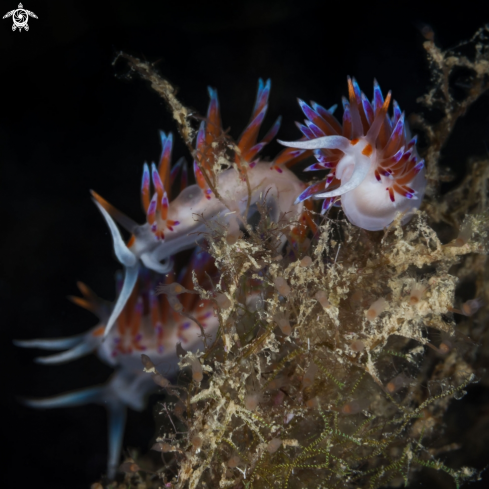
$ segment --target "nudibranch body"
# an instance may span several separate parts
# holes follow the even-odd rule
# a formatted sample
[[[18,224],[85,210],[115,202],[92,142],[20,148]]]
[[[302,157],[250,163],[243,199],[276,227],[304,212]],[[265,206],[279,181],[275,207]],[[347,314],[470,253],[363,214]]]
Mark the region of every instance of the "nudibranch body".
[[[53,365],[71,361],[93,352],[104,362],[117,369],[107,384],[49,398],[24,401],[26,405],[38,408],[70,407],[90,403],[100,403],[109,410],[109,455],[108,472],[109,478],[113,477],[119,462],[127,407],[139,411],[145,408],[147,395],[158,388],[152,377],[142,370],[141,354],[146,353],[159,367],[162,374],[171,377],[175,376],[178,361],[176,345],[180,343],[185,351],[205,350],[200,327],[204,329],[208,341],[212,341],[219,324],[211,300],[203,300],[193,291],[192,274],[204,285],[208,273],[213,274],[213,261],[207,253],[196,249],[188,266],[181,272],[176,283],[173,272],[162,278],[148,269],[140,269],[135,287],[115,322],[115,326],[104,340],[104,331],[113,306],[98,297],[83,283],[78,284],[83,297],[71,297],[72,301],[94,313],[99,319],[98,324],[82,335],[64,338],[17,341],[17,346],[50,350],[65,350],[58,353],[36,358],[37,363]],[[158,285],[161,281],[168,290],[166,294],[158,294]],[[117,287],[121,287],[120,279]]]
[[[392,223],[398,213],[405,214],[401,222],[407,222],[411,217],[410,212],[420,206],[425,189],[424,161],[419,159],[416,150],[416,137],[410,139],[408,129],[398,105],[394,102],[394,112],[391,118],[387,113],[391,97],[390,91],[384,101],[379,85],[374,81],[374,93],[372,104],[360,90],[355,80],[348,78],[349,100],[343,99],[344,112],[342,126],[333,115],[334,108],[327,110],[313,102],[309,105],[299,100],[302,109],[307,118],[304,125],[298,125],[306,139],[295,142],[280,142],[289,147],[312,151],[318,162],[306,169],[310,171],[329,169],[328,179],[309,186],[297,199],[297,203],[310,199],[324,199],[322,213],[326,212],[333,204],[338,204],[341,196],[341,205],[348,219],[357,226],[367,230],[380,230]]]
[[[294,202],[305,186],[291,171],[281,166],[301,158],[305,151],[285,149],[272,163],[263,163],[257,156],[264,146],[274,138],[279,127],[280,118],[258,144],[258,132],[265,116],[271,83],[260,81],[257,98],[250,123],[235,146],[235,162],[221,171],[216,149],[220,145],[231,145],[221,127],[219,107],[216,90],[209,89],[211,100],[206,120],[202,122],[196,138],[194,169],[197,184],[188,186],[187,164],[181,158],[171,169],[172,134],[161,133],[162,151],[159,165],[144,165],[141,194],[148,221],[141,226],[93,192],[94,200],[111,230],[115,255],[124,268],[124,275],[117,280],[117,296],[115,304],[99,299],[86,285],[78,284],[84,298],[71,298],[74,302],[94,313],[99,319],[98,324],[86,333],[75,337],[16,341],[17,346],[62,351],[52,355],[38,358],[37,362],[43,364],[61,364],[93,352],[103,361],[117,369],[108,384],[50,398],[24,401],[27,405],[39,408],[50,408],[76,406],[92,402],[106,405],[109,415],[109,454],[108,477],[113,479],[119,462],[127,406],[136,410],[144,409],[146,395],[158,387],[150,376],[142,370],[141,353],[147,354],[162,373],[170,376],[175,375],[178,361],[177,345],[188,351],[204,350],[203,330],[208,341],[212,341],[218,326],[216,309],[224,306],[223,293],[215,291],[216,301],[202,300],[193,290],[193,276],[204,287],[212,287],[206,282],[214,270],[213,259],[197,247],[188,265],[176,278],[172,258],[178,252],[196,246],[209,222],[216,221],[228,228],[228,233],[239,233],[239,228],[256,210],[258,201],[266,201],[270,219],[277,221],[283,214],[290,220],[312,220],[301,215],[303,205]],[[116,222],[132,234],[126,244]]]
[[[222,220],[231,228],[237,227],[256,212],[256,204],[260,199],[266,202],[272,219],[276,220],[284,213],[291,222],[300,218],[303,205],[294,201],[306,186],[285,166],[302,157],[304,150],[283,151],[272,164],[261,162],[257,155],[275,136],[281,123],[279,118],[261,141],[257,143],[258,134],[268,107],[270,80],[265,83],[260,80],[257,98],[250,122],[235,146],[235,165],[222,171],[217,148],[221,145],[230,145],[221,126],[220,111],[216,90],[209,89],[211,99],[206,120],[201,123],[196,139],[195,160],[193,164],[196,184],[187,187],[186,164],[181,159],[170,172],[172,136],[161,133],[162,153],[159,165],[144,165],[141,191],[143,207],[147,215],[147,223],[139,225],[116,209],[97,194],[93,192],[95,202],[106,220],[112,235],[115,254],[125,270],[124,284],[107,324],[105,335],[109,332],[133,289],[141,264],[157,273],[167,273],[171,267],[170,258],[180,251],[194,246],[210,220]],[[173,188],[178,171],[181,171],[181,192],[174,200],[170,200],[169,190]],[[115,222],[116,221],[133,235],[126,245]],[[151,181],[154,189],[151,194]]]

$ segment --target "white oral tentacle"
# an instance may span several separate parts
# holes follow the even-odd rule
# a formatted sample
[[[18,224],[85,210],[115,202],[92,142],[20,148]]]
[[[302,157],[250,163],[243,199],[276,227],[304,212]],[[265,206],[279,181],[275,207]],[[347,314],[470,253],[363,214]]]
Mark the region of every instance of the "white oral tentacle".
[[[302,149],[338,149],[344,151],[350,146],[350,140],[342,136],[325,136],[320,138],[304,141],[287,142],[280,140],[277,141],[284,146],[295,148]]]
[[[34,361],[39,364],[49,365],[56,364],[62,364],[81,357],[95,350],[99,346],[100,340],[89,333],[81,343],[70,349],[53,355],[37,357]]]
[[[115,305],[107,322],[104,334],[104,340],[108,335],[127,302],[134,288],[138,277],[139,267],[138,258],[125,244],[118,228],[111,216],[95,199],[94,201],[99,209],[106,221],[110,230],[113,240],[114,251],[118,260],[124,267],[124,282],[120,293]]]
[[[370,168],[370,159],[366,157],[360,157],[355,163],[353,172],[349,180],[343,185],[334,190],[327,192],[316,194],[313,197],[313,199],[320,199],[334,197],[342,195],[353,190],[361,184],[367,175]]]
[[[119,316],[127,302],[132,292],[137,281],[139,270],[139,264],[137,263],[131,267],[125,267],[124,272],[124,280],[122,288],[105,328],[104,335],[104,341],[107,337]]]
[[[170,272],[172,268],[173,264],[172,260],[168,259],[164,263],[160,263],[155,256],[158,250],[157,250],[152,253],[143,253],[140,258],[145,267],[158,273],[165,274]]]
[[[348,192],[359,186],[367,175],[370,168],[370,159],[360,154],[355,158],[358,148],[352,150],[351,141],[345,137],[339,136],[327,136],[315,139],[305,141],[287,142],[279,140],[277,141],[285,146],[302,149],[337,149],[343,151],[346,157],[351,157],[355,160],[353,172],[348,182],[334,190],[313,195],[312,199],[321,199],[339,196]]]
[[[119,230],[117,226],[112,218],[108,212],[94,199],[94,203],[96,204],[106,221],[111,233],[113,240],[114,251],[119,262],[126,267],[130,267],[134,266],[137,262],[137,258],[130,250],[126,245],[123,240]]]

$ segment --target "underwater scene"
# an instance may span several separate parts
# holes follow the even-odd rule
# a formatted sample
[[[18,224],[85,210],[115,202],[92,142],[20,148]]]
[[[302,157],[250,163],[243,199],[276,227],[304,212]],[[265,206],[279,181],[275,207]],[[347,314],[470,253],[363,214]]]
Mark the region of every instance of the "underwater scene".
[[[218,488],[251,489],[428,487],[433,488],[486,487],[489,446],[489,145],[489,13],[476,2],[465,17],[450,8],[442,16],[435,6],[390,7],[382,2],[334,14],[324,2],[249,2],[238,5],[207,4],[103,5],[96,11],[75,2],[13,6],[3,20],[0,44],[4,60],[4,110],[0,121],[1,183],[6,226],[0,284],[4,315],[1,345],[5,386],[3,441],[9,452],[3,481],[5,488],[176,489]]]

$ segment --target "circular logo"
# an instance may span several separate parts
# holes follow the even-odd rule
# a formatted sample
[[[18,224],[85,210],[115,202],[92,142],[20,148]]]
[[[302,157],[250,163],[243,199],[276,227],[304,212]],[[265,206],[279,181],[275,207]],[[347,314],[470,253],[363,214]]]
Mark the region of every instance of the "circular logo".
[[[16,10],[15,10],[12,17],[13,17],[13,23],[12,30],[25,28],[26,32],[29,28],[28,27],[28,17],[29,17],[25,9],[18,9]]]

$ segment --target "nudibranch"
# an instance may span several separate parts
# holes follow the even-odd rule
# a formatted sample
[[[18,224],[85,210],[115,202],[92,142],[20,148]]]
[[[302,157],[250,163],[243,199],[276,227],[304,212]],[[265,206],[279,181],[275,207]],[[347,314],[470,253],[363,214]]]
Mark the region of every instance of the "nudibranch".
[[[117,281],[117,296],[115,304],[99,299],[86,285],[78,284],[84,298],[71,298],[75,303],[93,312],[99,319],[99,323],[85,334],[66,338],[16,341],[17,346],[62,351],[36,360],[42,364],[60,364],[93,352],[103,361],[117,369],[108,384],[50,398],[24,401],[27,405],[39,408],[49,408],[75,406],[92,402],[106,405],[109,415],[109,454],[108,477],[113,479],[119,462],[127,406],[138,411],[144,408],[146,395],[157,388],[151,377],[143,372],[141,354],[145,354],[168,375],[175,372],[178,360],[176,347],[180,342],[186,351],[203,350],[202,328],[211,342],[219,324],[214,309],[223,305],[223,293],[216,293],[216,301],[202,300],[193,290],[193,275],[204,288],[214,266],[211,257],[197,247],[189,264],[175,280],[173,256],[180,251],[195,247],[208,223],[216,220],[227,226],[230,232],[236,232],[256,210],[258,201],[266,200],[270,219],[278,220],[284,213],[291,221],[304,220],[313,226],[311,217],[302,211],[303,205],[293,203],[306,186],[285,165],[301,159],[306,151],[285,149],[270,163],[259,160],[259,153],[276,135],[280,122],[279,118],[262,140],[257,142],[260,128],[267,111],[270,83],[260,80],[258,93],[251,120],[235,146],[222,131],[217,91],[209,89],[211,99],[206,119],[201,123],[196,139],[194,169],[196,184],[188,186],[187,164],[182,158],[171,168],[172,134],[161,133],[162,150],[159,165],[144,165],[141,191],[143,207],[147,216],[147,223],[139,225],[92,191],[94,201],[108,224],[112,237],[115,255],[125,269]],[[231,146],[235,153],[234,160],[223,171],[217,149],[219,145]],[[131,237],[126,244],[116,223],[131,233]],[[291,228],[291,234],[304,235],[304,229]],[[181,191],[172,201],[170,191]],[[157,286],[162,295],[156,294]]]
[[[159,165],[144,165],[142,184],[142,202],[147,215],[147,223],[139,225],[116,209],[93,191],[94,200],[106,220],[112,235],[115,255],[125,270],[124,284],[106,327],[105,336],[109,333],[135,285],[141,264],[154,272],[165,273],[171,268],[170,257],[182,250],[193,247],[209,221],[221,219],[231,226],[237,226],[236,221],[242,222],[256,212],[256,203],[264,197],[270,210],[270,217],[275,220],[285,213],[290,220],[299,219],[302,211],[302,204],[294,205],[297,197],[306,186],[283,164],[293,161],[305,152],[300,150],[282,152],[272,164],[260,161],[258,155],[265,145],[275,137],[280,125],[279,118],[261,142],[257,143],[258,134],[267,110],[270,87],[270,79],[265,83],[260,79],[256,101],[250,122],[235,146],[235,165],[222,171],[221,161],[215,148],[223,144],[229,144],[222,129],[219,104],[216,90],[209,88],[210,102],[206,119],[201,123],[196,140],[194,167],[196,184],[185,187],[175,199],[171,201],[167,191],[172,187],[175,173],[181,167],[185,175],[185,163],[177,164],[172,173],[170,169],[172,138],[162,133],[162,154]],[[131,238],[127,244],[123,240],[115,221],[131,233]],[[181,179],[186,186],[186,176]],[[153,191],[149,188],[152,181]],[[219,197],[213,192],[218,191]]]
[[[176,283],[174,273],[170,273],[165,277],[143,268],[139,271],[136,285],[115,322],[115,326],[103,342],[105,326],[111,313],[112,305],[98,297],[83,283],[78,284],[83,297],[71,297],[72,301],[95,314],[99,320],[98,324],[82,335],[64,338],[16,341],[17,346],[47,350],[65,350],[48,356],[37,357],[36,362],[42,364],[62,364],[93,352],[105,363],[115,368],[115,372],[107,384],[48,398],[23,401],[26,405],[37,408],[53,408],[77,406],[89,403],[99,403],[108,409],[109,436],[108,477],[113,478],[119,463],[127,408],[140,411],[145,408],[147,395],[158,388],[150,375],[144,373],[141,362],[141,353],[147,354],[166,376],[175,376],[178,360],[176,346],[179,342],[185,351],[204,351],[200,325],[211,342],[218,325],[218,321],[211,300],[202,300],[193,290],[192,273],[205,286],[208,273],[213,274],[215,270],[212,258],[206,253],[196,248],[188,266],[180,273]],[[163,282],[171,290],[165,295],[157,294],[157,285]],[[118,284],[119,294],[122,283],[119,276]]]
[[[412,215],[412,211],[420,206],[426,186],[424,160],[420,160],[416,150],[416,137],[411,138],[404,116],[395,100],[393,104],[393,115],[389,117],[388,110],[391,98],[391,93],[384,99],[378,83],[374,80],[374,90],[372,103],[360,90],[356,80],[348,78],[349,100],[343,98],[343,119],[341,125],[333,115],[336,105],[328,110],[312,101],[310,105],[299,99],[299,103],[306,117],[305,124],[297,124],[305,138],[295,142],[278,141],[286,146],[312,152],[318,162],[308,167],[305,171],[330,170],[327,178],[310,186],[297,198],[296,204],[311,199],[323,199],[322,214],[334,204],[341,205],[348,219],[356,226],[373,231],[380,230],[392,223],[398,213],[403,213],[402,223],[407,222]]]

